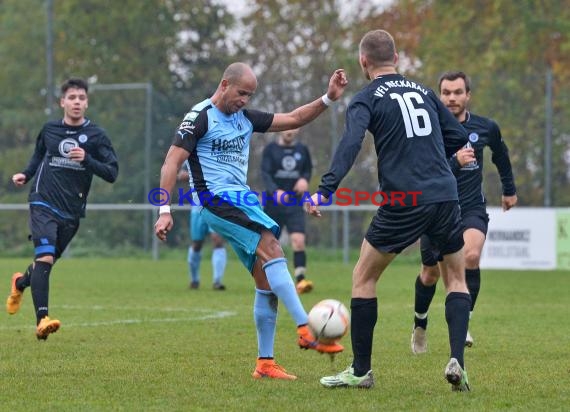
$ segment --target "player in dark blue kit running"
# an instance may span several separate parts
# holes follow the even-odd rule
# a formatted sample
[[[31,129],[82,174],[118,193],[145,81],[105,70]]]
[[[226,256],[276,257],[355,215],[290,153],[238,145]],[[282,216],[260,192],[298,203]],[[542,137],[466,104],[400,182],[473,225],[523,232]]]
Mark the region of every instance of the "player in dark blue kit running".
[[[480,271],[479,264],[482,250],[486,237],[489,219],[486,209],[486,199],[482,191],[483,169],[483,151],[486,146],[491,149],[493,162],[496,166],[501,179],[503,192],[501,203],[505,212],[517,204],[516,189],[507,147],[502,138],[499,126],[493,120],[471,113],[467,109],[470,98],[470,79],[462,72],[445,72],[439,79],[440,99],[461,123],[469,135],[469,143],[448,159],[456,177],[464,229],[463,235],[465,243],[464,249],[466,270],[466,281],[471,297],[470,318],[480,290]],[[422,237],[420,242],[421,246],[422,264],[421,272],[415,283],[414,325],[411,342],[412,353],[420,354],[427,351],[427,334],[428,310],[436,290],[436,284],[440,275],[437,264],[440,258],[437,250],[426,237]],[[468,331],[465,343],[469,347],[473,345],[473,338]]]
[[[449,330],[450,359],[445,369],[445,375],[455,391],[469,390],[464,364],[464,342],[468,327],[470,300],[464,276],[463,240],[456,182],[446,159],[467,143],[467,134],[460,124],[439,100],[433,91],[396,73],[398,58],[393,37],[384,30],[373,30],[361,39],[359,50],[359,62],[365,77],[371,82],[354,96],[347,109],[344,133],[335,152],[329,171],[323,175],[319,189],[311,198],[313,205],[306,203],[307,212],[320,217],[319,195],[326,204],[352,166],[360,150],[367,130],[372,134],[378,158],[378,177],[381,190],[386,193],[419,192],[415,202],[387,204],[379,208],[369,227],[362,244],[359,259],[352,274],[351,333],[353,362],[346,370],[336,375],[323,377],[320,382],[323,386],[331,388],[342,387],[371,388],[374,384],[371,363],[373,333],[378,315],[378,308],[376,287],[380,276],[396,255],[425,234],[443,251],[442,273],[447,290],[445,312]]]
[[[342,351],[343,347],[336,343],[324,344],[315,340],[307,325],[308,317],[294,286],[279,240],[279,226],[263,212],[256,193],[252,192],[246,182],[250,140],[254,132],[275,132],[298,128],[308,123],[324,112],[328,105],[341,96],[347,84],[344,70],[337,70],[330,79],[327,94],[288,113],[270,113],[245,109],[257,87],[257,79],[251,68],[243,63],[233,63],[227,67],[213,96],[197,104],[186,115],[177,132],[161,170],[160,186],[170,194],[175,186],[177,173],[184,161],[188,161],[193,183],[202,206],[201,214],[210,227],[230,243],[244,265],[252,275],[256,291],[253,311],[258,340],[258,357],[253,377],[292,380],[297,376],[288,373],[274,361],[274,341],[276,326],[278,300],[282,302],[297,324],[298,343],[300,347],[332,354]],[[159,239],[164,240],[173,225],[169,204],[159,208],[159,217],[155,225],[155,233]]]
[[[296,285],[297,292],[301,294],[310,292],[313,288],[313,282],[306,278],[306,259],[305,243],[306,217],[301,200],[303,195],[307,193],[312,172],[312,162],[309,150],[307,146],[296,140],[299,129],[283,131],[279,136],[278,141],[269,143],[264,149],[262,155],[262,176],[265,187],[266,193],[271,195],[264,206],[264,211],[283,228],[287,229],[290,238],[293,251]]]
[[[116,154],[104,130],[94,124],[84,116],[88,103],[88,85],[83,79],[71,78],[62,85],[60,103],[64,113],[63,119],[46,123],[38,135],[35,150],[27,167],[23,172],[14,174],[11,181],[17,186],[22,186],[34,178],[29,197],[31,238],[34,242],[35,252],[34,262],[22,273],[15,273],[12,277],[11,292],[7,300],[6,306],[8,314],[14,314],[19,310],[25,288],[30,286],[37,320],[36,337],[43,340],[59,329],[61,321],[48,317],[49,278],[52,267],[63,252],[78,230],[81,218],[85,217],[85,208],[93,176],[96,175],[113,184],[118,174],[118,164]]]

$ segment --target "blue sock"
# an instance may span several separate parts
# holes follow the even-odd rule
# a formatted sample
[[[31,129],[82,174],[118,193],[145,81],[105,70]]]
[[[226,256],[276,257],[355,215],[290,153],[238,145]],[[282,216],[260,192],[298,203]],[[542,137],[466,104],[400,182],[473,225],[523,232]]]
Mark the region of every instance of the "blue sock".
[[[276,296],[270,291],[256,289],[253,312],[257,332],[258,346],[258,357],[263,358],[274,358],[274,342],[276,326],[278,300]]]
[[[297,326],[307,324],[308,320],[307,314],[301,302],[287,267],[286,258],[275,258],[262,265],[272,291],[283,303],[295,322]]]
[[[188,261],[190,273],[191,281],[194,282],[200,282],[200,277],[199,271],[201,260],[201,251],[194,251],[191,246],[188,250]]]
[[[213,272],[213,283],[222,283],[223,278],[227,261],[227,256],[226,249],[222,247],[213,249],[212,254],[212,259],[211,257]]]

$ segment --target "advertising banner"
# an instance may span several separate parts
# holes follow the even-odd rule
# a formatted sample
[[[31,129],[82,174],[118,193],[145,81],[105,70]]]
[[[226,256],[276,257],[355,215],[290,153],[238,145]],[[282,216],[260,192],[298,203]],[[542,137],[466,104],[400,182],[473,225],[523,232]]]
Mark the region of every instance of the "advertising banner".
[[[560,232],[560,223],[557,229],[557,213],[555,209],[541,208],[520,208],[516,207],[504,213],[501,208],[488,208],[490,219],[487,237],[482,253],[480,267],[494,269],[538,269],[549,270],[557,268],[557,256],[559,263],[562,259],[570,266],[570,248],[565,247],[566,254],[561,253],[559,247],[557,250],[557,232]],[[565,229],[570,229],[568,222],[570,218],[570,213],[568,213]],[[567,246],[570,241],[566,235]]]

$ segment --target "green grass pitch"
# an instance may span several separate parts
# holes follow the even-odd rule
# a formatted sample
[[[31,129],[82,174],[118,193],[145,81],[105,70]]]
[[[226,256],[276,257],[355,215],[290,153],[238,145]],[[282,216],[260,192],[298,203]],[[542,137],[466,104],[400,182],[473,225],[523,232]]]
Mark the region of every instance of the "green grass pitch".
[[[342,340],[347,349],[332,362],[328,356],[297,348],[294,324],[284,307],[280,305],[275,352],[277,361],[299,378],[295,382],[251,379],[257,353],[252,310],[254,283],[236,260],[230,260],[225,278],[226,292],[212,291],[209,252],[205,251],[201,290],[188,290],[186,259],[62,259],[51,273],[50,315],[62,321],[62,328],[43,343],[34,337],[34,316],[30,290],[26,291],[20,312],[11,316],[4,311],[0,315],[0,410],[23,411],[415,411],[570,410],[570,272],[483,271],[481,293],[470,328],[476,344],[466,351],[466,364],[472,388],[471,393],[452,393],[442,374],[449,355],[444,309],[444,290],[440,283],[430,314],[429,349],[426,355],[413,356],[409,343],[412,324],[414,281],[420,265],[394,262],[378,283],[379,313],[372,356],[376,385],[372,390],[326,389],[319,385],[319,377],[343,370],[351,361],[350,336]],[[335,298],[350,306],[351,267],[338,262],[312,261],[309,254],[310,277],[315,283],[315,291],[301,297],[307,310],[320,299]],[[3,299],[8,295],[11,272],[24,270],[28,262],[22,259],[0,259]]]

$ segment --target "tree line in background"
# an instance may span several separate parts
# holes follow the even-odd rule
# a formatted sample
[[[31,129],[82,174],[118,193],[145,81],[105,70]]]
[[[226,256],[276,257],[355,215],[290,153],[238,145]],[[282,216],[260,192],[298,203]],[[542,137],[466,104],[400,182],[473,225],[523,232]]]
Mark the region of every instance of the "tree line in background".
[[[248,0],[243,14],[233,16],[221,2],[210,0],[122,0],[53,1],[53,46],[54,80],[57,85],[70,75],[88,78],[94,85],[87,115],[107,130],[120,158],[120,174],[117,183],[111,186],[94,182],[90,203],[145,203],[145,109],[148,97],[143,90],[97,90],[97,85],[152,84],[152,134],[150,164],[151,187],[158,186],[160,167],[181,117],[192,105],[213,94],[225,67],[232,61],[244,61],[254,66],[260,84],[250,106],[269,111],[287,111],[322,94],[332,70],[340,66],[348,71],[350,83],[345,99],[302,131],[301,140],[311,148],[315,165],[311,188],[316,188],[321,174],[326,170],[344,124],[343,110],[348,99],[366,83],[358,66],[358,41],[366,31],[382,27],[394,35],[401,57],[400,72],[435,89],[440,72],[452,69],[463,70],[473,78],[472,111],[497,120],[510,150],[521,206],[542,206],[544,197],[546,73],[553,73],[552,119],[552,206],[570,205],[569,175],[570,163],[570,0],[550,1],[528,0],[517,2],[466,0],[461,2],[400,0],[381,7],[372,0],[313,0]],[[12,174],[23,169],[32,153],[37,134],[46,119],[46,55],[47,11],[45,0],[3,0],[0,5],[0,57],[3,66],[0,76],[0,144],[0,203],[26,203],[28,188],[16,190],[9,181]],[[92,217],[101,220],[96,233],[77,236],[91,244],[104,243],[141,245],[146,234],[140,232],[140,219],[125,219],[125,214],[99,213]],[[344,184],[363,190],[375,190],[376,160],[371,139],[366,139],[359,158]],[[0,247],[7,251],[22,240],[27,229],[25,212],[0,224]],[[263,190],[259,176],[259,158],[264,145],[276,136],[255,134],[251,146],[250,182],[253,189]],[[494,165],[485,161],[485,191],[491,206],[500,203],[500,183]],[[353,226],[366,227],[364,217],[353,214]],[[314,229],[313,242],[330,235],[323,230]],[[60,116],[56,98],[52,117]],[[362,231],[354,230],[354,236],[359,240]],[[186,225],[178,225],[178,230],[185,233]]]

